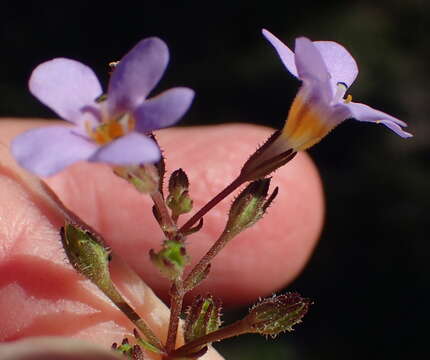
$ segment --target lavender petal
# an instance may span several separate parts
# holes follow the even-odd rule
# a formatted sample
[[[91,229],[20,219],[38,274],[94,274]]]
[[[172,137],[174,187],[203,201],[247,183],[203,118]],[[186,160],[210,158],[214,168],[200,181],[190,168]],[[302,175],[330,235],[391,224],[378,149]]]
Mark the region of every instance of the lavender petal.
[[[298,77],[298,75],[294,57],[293,51],[288,48],[284,43],[266,29],[262,29],[262,33],[266,39],[270,42],[277,52],[281,60],[287,69],[293,76]]]
[[[109,112],[114,115],[126,111],[134,110],[147,96],[159,81],[163,74],[167,65],[169,57],[169,52],[166,44],[160,38],[152,37],[140,41],[129,53],[124,56],[111,75],[108,91],[108,102]]]
[[[173,125],[175,123],[183,116],[190,106],[194,97],[194,91],[188,88],[182,87],[176,87],[168,90],[153,98],[146,101],[135,110],[134,115],[136,119],[136,129],[137,131],[146,133]]]
[[[318,80],[323,82],[327,81],[330,77],[327,67],[320,53],[312,41],[304,37],[296,38],[295,47],[295,62],[298,74],[300,79],[305,78],[310,78]]]
[[[359,121],[378,123],[383,124],[402,137],[406,137],[405,138],[413,136],[413,135],[405,131],[403,131],[401,127],[405,127],[408,125],[406,123],[396,118],[381,111],[374,109],[367,105],[360,103],[349,102],[351,103],[341,105],[348,109],[351,118],[353,118]]]
[[[345,48],[336,42],[328,41],[317,41],[312,43],[314,44],[320,53],[331,76],[332,87],[336,88],[339,82],[346,84],[347,87],[350,87],[358,75],[358,67],[355,60]]]
[[[296,39],[295,54],[295,61],[299,77],[299,78],[305,82],[312,82],[314,87],[318,87],[319,91],[325,102],[330,103],[333,97],[333,90],[330,83],[330,75],[320,53],[312,42],[306,38],[302,37]]]
[[[135,165],[145,163],[153,163],[158,161],[161,156],[160,150],[153,140],[142,134],[136,132],[132,132],[119,138],[100,148],[90,157],[89,161],[96,162],[103,162],[118,165]]]
[[[103,93],[99,82],[93,71],[85,65],[77,61],[64,58],[57,58],[52,60],[45,62],[36,67],[31,76],[29,82],[29,86],[30,90],[34,96],[57,113],[63,119],[73,122],[77,122],[82,115],[81,111],[83,107],[94,105],[94,100]]]
[[[74,133],[73,128],[57,126],[48,127],[30,130],[25,132],[18,136],[12,141],[11,148],[12,153],[16,160],[22,167],[40,176],[50,176],[62,170],[69,165],[78,161],[85,160],[92,155],[97,148],[96,145],[83,137]]]

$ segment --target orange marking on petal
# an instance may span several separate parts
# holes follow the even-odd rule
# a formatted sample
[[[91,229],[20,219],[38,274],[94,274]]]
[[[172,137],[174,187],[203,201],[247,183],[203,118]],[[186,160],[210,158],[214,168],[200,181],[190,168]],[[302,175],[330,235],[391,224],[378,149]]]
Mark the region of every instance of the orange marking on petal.
[[[318,109],[318,107],[314,106],[310,103],[303,101],[301,96],[299,94],[295,99],[290,110],[282,135],[296,151],[304,150],[314,145],[331,130],[333,126],[329,123],[325,121],[324,116]]]
[[[110,139],[111,140],[115,139],[124,135],[124,131],[122,125],[117,122],[112,122],[108,124],[107,125],[107,133]]]

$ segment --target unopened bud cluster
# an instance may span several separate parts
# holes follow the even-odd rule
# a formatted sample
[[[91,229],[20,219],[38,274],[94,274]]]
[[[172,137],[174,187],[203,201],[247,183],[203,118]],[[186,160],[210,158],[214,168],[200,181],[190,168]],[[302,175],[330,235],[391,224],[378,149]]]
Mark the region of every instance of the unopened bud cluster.
[[[192,210],[193,201],[189,195],[189,184],[188,177],[182,169],[179,169],[173,172],[169,180],[169,194],[166,200],[167,206],[171,209],[173,218],[176,218],[183,214],[187,213]]]

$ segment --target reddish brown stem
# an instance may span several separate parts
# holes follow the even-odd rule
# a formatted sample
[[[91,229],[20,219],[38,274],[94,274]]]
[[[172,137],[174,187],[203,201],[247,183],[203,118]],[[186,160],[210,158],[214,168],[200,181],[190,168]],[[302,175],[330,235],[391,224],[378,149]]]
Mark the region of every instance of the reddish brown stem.
[[[157,191],[153,193],[152,192],[151,197],[157,209],[161,219],[161,227],[163,232],[166,233],[174,233],[177,228],[175,223],[172,219],[167,208],[163,197],[160,191]]]
[[[197,347],[203,346],[207,344],[236,336],[250,332],[249,325],[246,320],[239,320],[239,321],[203,336],[192,341],[181,347],[172,352],[169,352],[169,358],[186,357],[190,353],[195,352]]]
[[[193,286],[194,280],[197,277],[205,271],[207,267],[213,259],[228,242],[233,237],[237,234],[226,231],[224,231],[218,239],[205,255],[202,258],[198,264],[194,267],[185,280],[182,287],[188,291],[192,290]]]
[[[180,316],[182,309],[184,294],[182,283],[182,279],[174,283],[171,289],[171,294],[170,315],[168,333],[165,347],[168,354],[175,349]]]
[[[221,201],[230,194],[241,185],[245,182],[240,175],[235,179],[235,180],[217,195],[205,205],[195,214],[180,228],[179,232],[184,233],[187,231],[198,221],[209,211]]]

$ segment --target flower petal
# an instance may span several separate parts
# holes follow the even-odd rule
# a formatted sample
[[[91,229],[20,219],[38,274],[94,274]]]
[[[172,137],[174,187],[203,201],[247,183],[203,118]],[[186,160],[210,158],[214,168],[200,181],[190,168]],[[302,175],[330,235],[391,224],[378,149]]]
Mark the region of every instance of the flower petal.
[[[296,38],[295,47],[295,62],[298,74],[300,79],[309,78],[316,79],[323,82],[327,81],[330,77],[327,66],[323,59],[321,54],[312,41],[304,37]]]
[[[182,87],[176,87],[168,90],[153,98],[146,101],[135,110],[134,115],[136,119],[136,130],[140,132],[149,132],[170,126],[177,122],[185,113],[189,108],[194,97],[194,91],[188,88]]]
[[[332,87],[333,86],[335,90],[339,82],[345,83],[347,87],[350,87],[358,75],[358,67],[355,60],[345,48],[336,42],[328,41],[317,41],[312,43],[314,44],[320,53],[331,76]]]
[[[296,39],[295,52],[295,59],[296,67],[298,72],[299,78],[305,82],[312,82],[314,87],[319,87],[318,92],[322,97],[325,102],[330,103],[334,95],[330,82],[330,75],[320,53],[313,43],[307,38],[302,37]]]
[[[89,160],[93,162],[102,162],[120,165],[135,165],[145,163],[153,163],[158,161],[161,156],[160,150],[156,143],[153,140],[146,136],[136,132],[132,132],[115,140],[99,149]]]
[[[57,126],[30,130],[25,132],[18,136],[12,141],[11,148],[12,153],[19,164],[24,168],[40,176],[50,176],[60,171],[69,165],[80,160],[85,160],[92,155],[97,148],[95,144],[86,139],[82,136],[74,133],[73,128]]]
[[[413,136],[413,135],[407,132],[403,131],[401,127],[405,127],[408,125],[406,123],[381,111],[372,108],[362,103],[358,103],[350,102],[351,103],[341,105],[348,109],[351,117],[359,121],[371,122],[375,123],[379,123],[383,124],[402,137],[406,137],[405,138]]]
[[[266,39],[270,42],[277,52],[281,60],[287,69],[293,76],[298,77],[298,75],[294,57],[293,51],[288,48],[284,43],[266,29],[262,29],[262,33]]]
[[[141,41],[127,54],[122,59],[116,67],[111,76],[108,92],[108,99],[109,113],[115,115],[120,112],[133,110],[146,98],[149,93],[159,81],[163,74],[167,65],[169,57],[169,52],[166,44],[160,38],[152,37]]]
[[[45,62],[36,67],[31,76],[29,82],[29,86],[30,90],[34,96],[57,113],[62,118],[75,123],[80,118],[82,108],[93,105],[96,98],[102,94],[102,90],[99,82],[93,71],[85,65],[77,61],[64,58],[57,58],[52,60]]]

